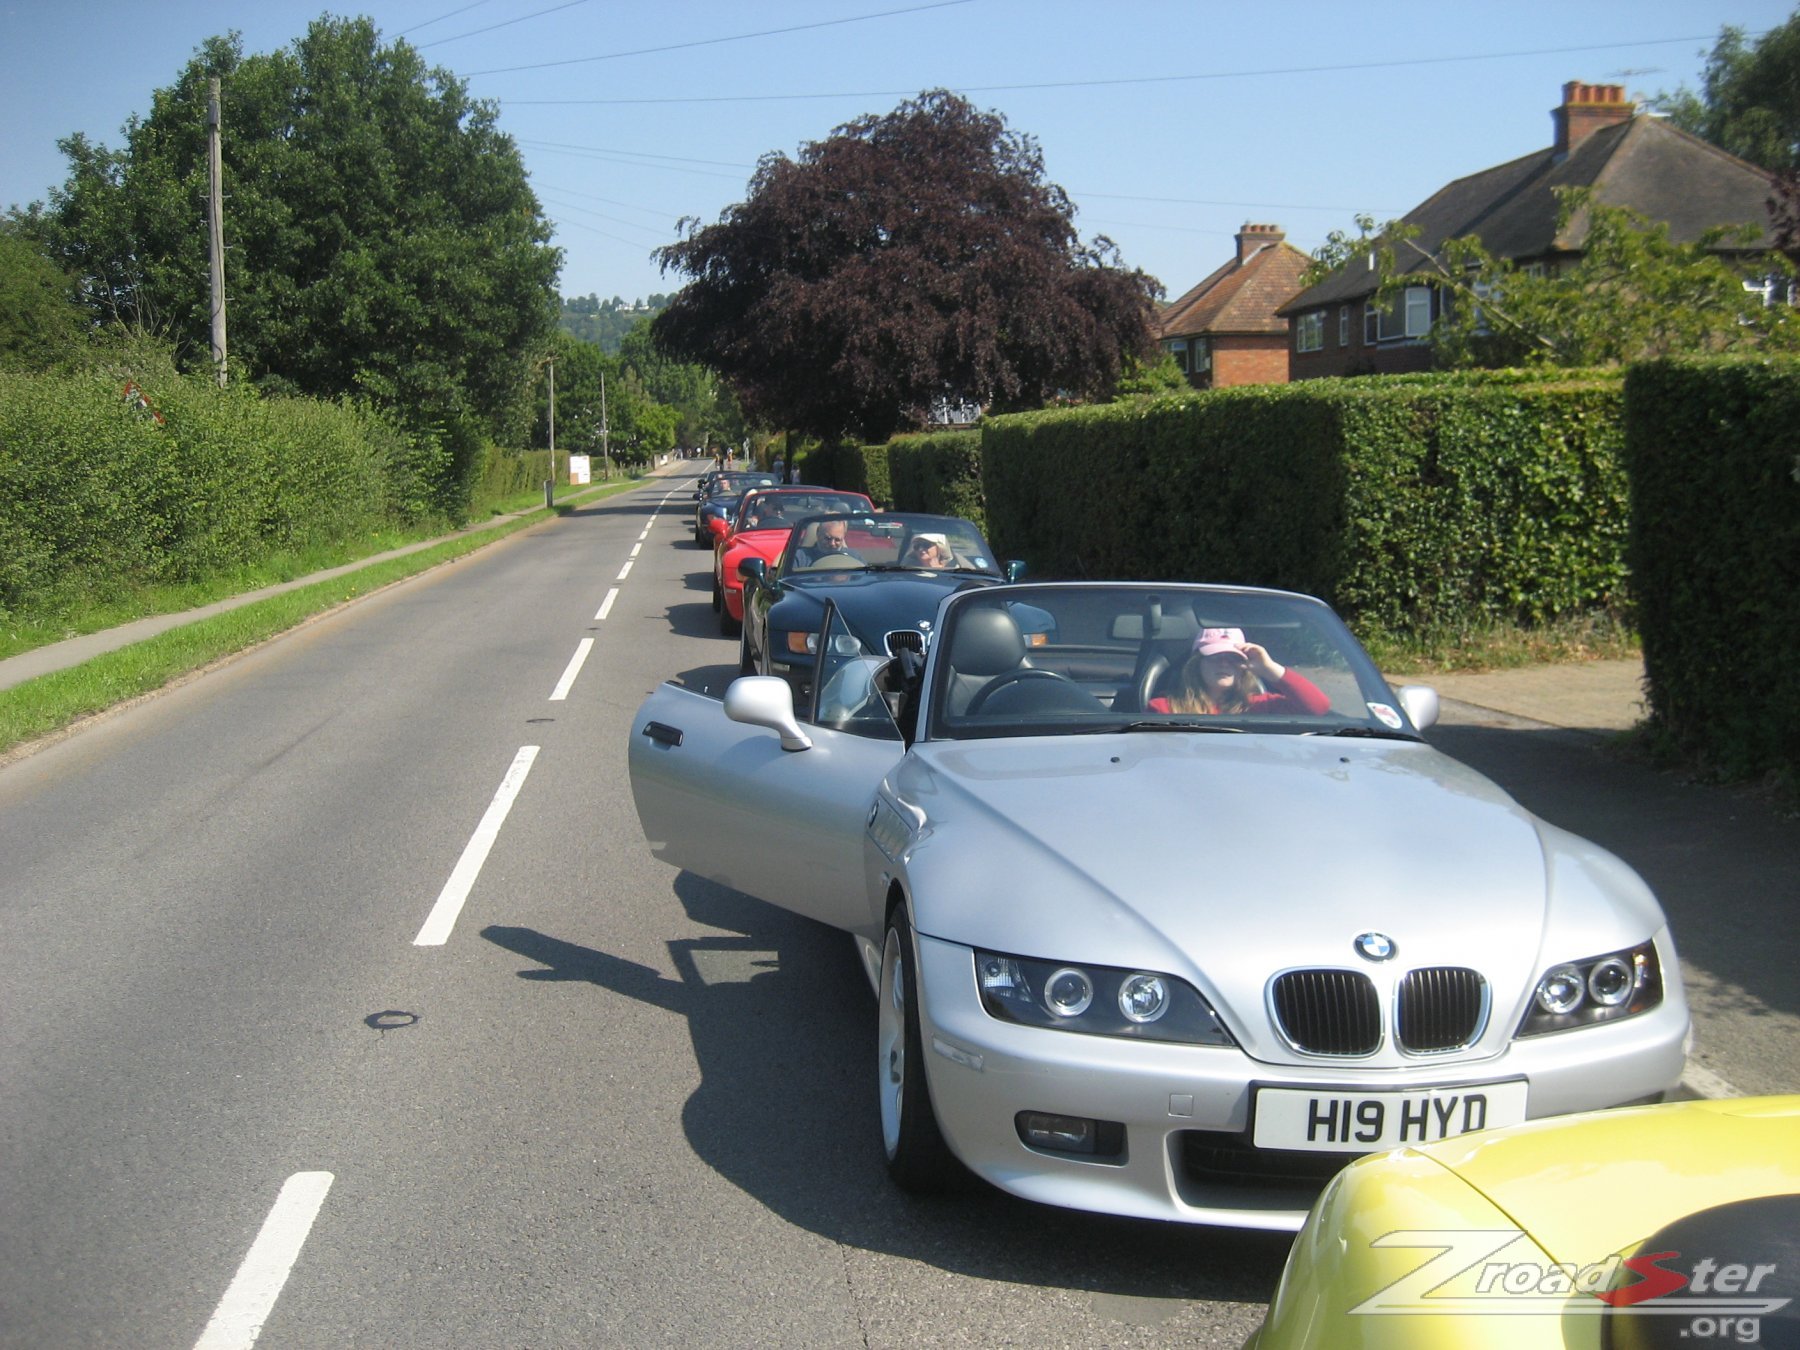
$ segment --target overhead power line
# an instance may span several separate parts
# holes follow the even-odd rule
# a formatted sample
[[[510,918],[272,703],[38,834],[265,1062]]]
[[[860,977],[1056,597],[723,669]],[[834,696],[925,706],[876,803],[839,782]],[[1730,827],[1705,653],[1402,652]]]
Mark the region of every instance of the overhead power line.
[[[488,0],[473,0],[473,2],[465,5],[429,20],[414,25],[393,35],[397,37],[429,27],[476,8],[490,1]]]
[[[936,0],[932,3],[882,12],[707,39],[702,39],[656,47],[470,72],[467,77],[545,69],[555,67],[620,59],[628,57],[663,53],[850,24],[968,4],[973,0]]]
[[[1125,77],[956,87],[961,93],[988,93],[1151,85],[1279,76],[1353,72],[1584,53],[1710,40],[1710,34],[1576,46],[1349,63],[1206,72],[1178,75]],[[629,97],[586,99],[498,99],[504,104],[520,106],[578,106],[717,103],[912,97],[921,92],[917,88],[819,93],[795,93],[662,97]],[[507,70],[540,70],[541,66],[519,66]],[[507,73],[502,71],[480,71],[473,75]]]
[[[465,33],[435,40],[429,43],[417,44],[420,50],[426,48],[460,40],[492,31],[586,3],[590,0],[566,0],[564,3]]]

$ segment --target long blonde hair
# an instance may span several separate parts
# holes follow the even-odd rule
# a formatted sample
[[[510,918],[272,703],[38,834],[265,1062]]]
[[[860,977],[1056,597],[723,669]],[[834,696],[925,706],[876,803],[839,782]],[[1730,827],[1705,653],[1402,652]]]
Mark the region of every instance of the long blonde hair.
[[[1178,713],[1222,714],[1230,715],[1250,712],[1254,696],[1265,692],[1261,681],[1245,662],[1224,701],[1215,701],[1202,676],[1202,656],[1197,652],[1190,655],[1180,671],[1176,687],[1169,699],[1170,711]]]

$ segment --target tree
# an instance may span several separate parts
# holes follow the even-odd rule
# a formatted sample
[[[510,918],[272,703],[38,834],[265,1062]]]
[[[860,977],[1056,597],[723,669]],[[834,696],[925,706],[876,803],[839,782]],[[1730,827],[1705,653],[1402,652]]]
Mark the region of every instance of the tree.
[[[762,157],[746,197],[710,226],[684,220],[682,239],[657,251],[660,264],[692,279],[651,328],[664,352],[717,370],[732,384],[751,418],[829,438],[849,434],[872,440],[924,423],[933,400],[946,395],[1003,409],[1040,406],[1052,393],[1103,395],[1116,383],[1128,359],[1148,351],[1157,282],[1123,267],[1110,241],[1079,242],[1067,193],[1045,180],[1038,144],[957,96],[941,90],[839,127],[829,139],[803,145],[796,160],[774,152]]]
[[[529,362],[554,328],[559,257],[512,140],[498,132],[494,105],[469,99],[464,84],[443,69],[429,69],[406,42],[383,46],[371,22],[326,17],[282,52],[244,57],[237,34],[206,41],[172,87],[156,91],[149,116],[126,124],[127,150],[114,152],[75,136],[60,143],[71,171],[40,220],[57,258],[76,275],[95,315],[139,331],[167,332],[189,365],[206,360],[210,305],[203,208],[207,194],[206,110],[210,75],[222,78],[227,300],[232,368],[270,386],[327,398],[359,390],[431,427],[476,426],[494,436],[521,430],[529,407]]]
[[[0,369],[45,369],[78,352],[84,335],[84,314],[76,303],[74,283],[21,230],[0,223]]]
[[[1750,44],[1741,28],[1724,26],[1706,62],[1699,94],[1683,86],[1672,94],[1660,93],[1649,101],[1676,125],[1752,163],[1774,171],[1800,168],[1800,9]]]
[[[1708,59],[1698,95],[1684,85],[1672,94],[1660,93],[1650,101],[1676,125],[1776,174],[1769,203],[1776,246],[1794,263],[1800,266],[1800,10],[1749,45],[1742,28],[1724,27]]]

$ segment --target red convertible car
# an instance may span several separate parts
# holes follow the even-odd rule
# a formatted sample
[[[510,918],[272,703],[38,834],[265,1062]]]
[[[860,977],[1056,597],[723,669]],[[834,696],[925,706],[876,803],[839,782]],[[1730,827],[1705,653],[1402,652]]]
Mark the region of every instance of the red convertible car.
[[[864,494],[817,487],[798,486],[746,492],[729,524],[719,519],[710,523],[714,533],[713,608],[719,615],[720,631],[728,637],[739,634],[743,617],[743,579],[738,570],[739,563],[754,556],[772,564],[788,540],[793,523],[813,515],[874,511],[870,499]]]

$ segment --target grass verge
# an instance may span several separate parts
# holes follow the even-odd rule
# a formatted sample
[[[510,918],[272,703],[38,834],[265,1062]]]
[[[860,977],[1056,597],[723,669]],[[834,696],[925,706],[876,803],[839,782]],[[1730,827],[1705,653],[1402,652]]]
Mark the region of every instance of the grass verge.
[[[166,632],[67,669],[40,676],[0,692],[0,761],[23,745],[61,731],[83,719],[145,695],[291,629],[316,616],[393,583],[468,554],[549,518],[540,510],[446,540],[427,549],[377,563],[342,576],[300,587]],[[626,482],[609,485],[616,492],[636,485]],[[612,495],[603,488],[596,495]],[[568,504],[559,500],[558,512]]]
[[[100,595],[81,591],[54,597],[34,612],[0,615],[0,659],[144,618],[190,610],[444,535],[449,527],[441,521],[409,529],[391,527],[349,539],[278,554],[193,582],[117,588]],[[492,517],[543,508],[542,488],[478,505],[473,514],[479,526]],[[640,478],[589,486],[558,487],[555,496],[558,507],[592,496],[604,496],[636,485]]]
[[[1642,653],[1637,634],[1616,615],[1585,615],[1531,629],[1501,625],[1410,635],[1398,637],[1378,632],[1357,634],[1382,671],[1425,676],[1441,673],[1468,673],[1519,668],[1534,665],[1636,657]]]

